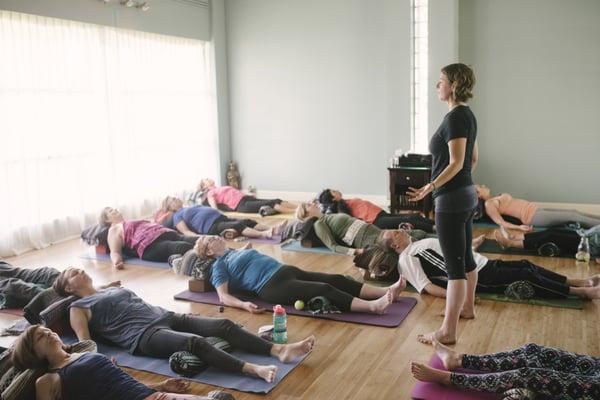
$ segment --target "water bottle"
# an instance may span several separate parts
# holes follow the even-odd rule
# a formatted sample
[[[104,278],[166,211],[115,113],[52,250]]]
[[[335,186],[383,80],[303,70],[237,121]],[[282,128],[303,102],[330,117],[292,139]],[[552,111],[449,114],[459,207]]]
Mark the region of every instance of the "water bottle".
[[[281,305],[277,305],[273,307],[273,342],[275,343],[282,344],[287,343],[287,315],[285,309]]]
[[[589,263],[590,259],[589,241],[587,236],[582,236],[581,240],[578,246],[577,252],[575,257],[577,262],[588,263]]]

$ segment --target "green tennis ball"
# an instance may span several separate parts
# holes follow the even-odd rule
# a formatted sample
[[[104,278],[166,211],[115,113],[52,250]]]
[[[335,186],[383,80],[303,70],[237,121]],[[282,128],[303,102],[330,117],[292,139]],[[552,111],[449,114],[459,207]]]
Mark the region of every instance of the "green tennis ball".
[[[304,302],[301,300],[297,300],[294,304],[294,308],[297,310],[303,310],[305,306]]]

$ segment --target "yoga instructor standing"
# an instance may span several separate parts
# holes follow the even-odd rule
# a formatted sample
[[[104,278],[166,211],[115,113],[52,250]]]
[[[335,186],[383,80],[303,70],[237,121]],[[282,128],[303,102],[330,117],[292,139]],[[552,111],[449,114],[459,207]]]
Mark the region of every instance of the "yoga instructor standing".
[[[474,302],[477,273],[471,247],[472,235],[472,220],[477,201],[477,195],[471,175],[476,166],[478,157],[476,118],[466,103],[472,96],[472,90],[475,83],[474,74],[470,67],[460,63],[454,63],[442,68],[439,80],[436,86],[439,99],[448,104],[449,111],[445,116],[440,126],[430,140],[429,148],[432,155],[432,181],[419,189],[410,188],[409,195],[413,201],[421,200],[432,191],[435,203],[435,223],[448,274],[447,297],[443,324],[437,331],[426,334],[419,335],[419,341],[430,344],[434,339],[442,343],[451,344],[456,342],[459,317],[475,318]]]

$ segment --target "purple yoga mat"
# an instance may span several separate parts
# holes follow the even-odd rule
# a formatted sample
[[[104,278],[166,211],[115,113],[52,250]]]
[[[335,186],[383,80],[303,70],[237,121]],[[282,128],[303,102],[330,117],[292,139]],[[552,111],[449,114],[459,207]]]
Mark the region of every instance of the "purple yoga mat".
[[[331,320],[386,327],[398,327],[416,304],[417,300],[411,297],[401,297],[398,301],[392,304],[388,309],[386,314],[380,315],[361,313],[321,314],[313,314],[309,312],[296,310],[294,307],[285,305],[286,313],[290,315],[294,315],[327,319]],[[221,305],[217,292],[210,292],[198,293],[187,290],[173,296],[176,299],[208,304]],[[272,310],[273,304],[261,300],[257,298],[251,298],[244,296],[235,296],[246,301],[252,301],[260,307],[264,307],[268,310]]]
[[[488,393],[464,390],[453,387],[445,386],[441,384],[428,382],[418,382],[413,389],[411,395],[412,399],[425,400],[498,400],[502,398],[499,395]],[[428,365],[434,368],[445,370],[442,362],[437,355],[434,354]],[[456,372],[460,372],[474,374],[479,374],[482,372],[463,369],[457,369]]]

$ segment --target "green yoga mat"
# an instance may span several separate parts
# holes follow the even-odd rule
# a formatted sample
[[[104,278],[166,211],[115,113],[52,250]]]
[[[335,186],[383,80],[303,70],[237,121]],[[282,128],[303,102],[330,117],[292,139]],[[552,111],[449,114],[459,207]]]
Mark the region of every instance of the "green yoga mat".
[[[543,299],[539,298],[524,300],[520,300],[499,294],[489,293],[478,293],[475,294],[480,299],[485,300],[505,302],[517,303],[551,307],[575,309],[583,309],[584,304],[584,300],[579,297],[571,296],[566,299]],[[394,282],[374,281],[366,281],[364,282],[376,286],[389,286]],[[416,292],[416,289],[409,284],[407,284],[406,290],[412,292]]]
[[[300,240],[292,240],[292,241],[285,243],[281,245],[281,249],[285,251],[304,252],[308,253],[325,254],[338,255],[342,256],[343,254],[336,253],[326,247],[305,247],[301,246]]]
[[[532,250],[516,248],[508,248],[504,249],[494,240],[486,239],[479,247],[476,252],[483,253],[510,254],[515,255],[540,256],[536,250]],[[573,256],[569,254],[563,254],[555,257],[567,258],[571,258]]]

